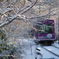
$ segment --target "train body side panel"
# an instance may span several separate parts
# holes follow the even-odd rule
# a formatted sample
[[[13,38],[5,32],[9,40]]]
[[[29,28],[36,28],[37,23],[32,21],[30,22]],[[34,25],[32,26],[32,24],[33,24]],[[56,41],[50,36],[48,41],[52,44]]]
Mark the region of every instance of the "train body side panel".
[[[39,26],[36,27],[38,29],[39,26],[40,26],[41,24],[44,24],[43,27],[41,26],[43,29],[44,25],[46,26],[48,26],[48,28],[47,29],[51,27],[52,28],[52,31],[49,32],[47,31],[46,32],[43,32],[41,33],[41,32],[36,32],[35,35],[36,36],[36,40],[38,40],[38,41],[44,41],[44,40],[55,40],[56,37],[56,34],[55,34],[55,24],[54,24],[54,20],[47,20],[46,22],[43,21],[43,22],[40,24],[39,22]],[[47,25],[46,24],[50,24],[49,26]],[[51,25],[51,24],[53,24]],[[51,25],[51,26],[50,25]],[[53,25],[53,26],[52,25]],[[49,27],[50,26],[50,27]],[[52,27],[51,26],[52,26]],[[53,28],[52,28],[53,27]]]

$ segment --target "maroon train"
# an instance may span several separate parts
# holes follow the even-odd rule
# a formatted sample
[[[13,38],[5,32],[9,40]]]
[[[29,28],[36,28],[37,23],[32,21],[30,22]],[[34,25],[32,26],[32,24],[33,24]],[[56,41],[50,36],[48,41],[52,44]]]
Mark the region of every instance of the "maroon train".
[[[48,20],[43,20],[38,22],[35,27],[35,28],[39,30],[36,32],[35,31],[36,42],[44,42],[42,41],[49,42],[51,45],[52,42],[56,40],[56,35],[55,24],[54,20],[50,20],[46,19]]]

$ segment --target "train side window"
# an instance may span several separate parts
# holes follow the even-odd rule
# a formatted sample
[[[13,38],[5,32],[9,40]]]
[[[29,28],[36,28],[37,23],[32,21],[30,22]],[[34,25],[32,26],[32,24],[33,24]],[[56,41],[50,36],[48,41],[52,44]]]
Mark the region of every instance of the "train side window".
[[[41,24],[38,26],[38,30],[45,30],[43,31],[38,31],[38,33],[54,33],[54,25],[50,24],[51,25],[47,24],[43,24],[45,25]]]

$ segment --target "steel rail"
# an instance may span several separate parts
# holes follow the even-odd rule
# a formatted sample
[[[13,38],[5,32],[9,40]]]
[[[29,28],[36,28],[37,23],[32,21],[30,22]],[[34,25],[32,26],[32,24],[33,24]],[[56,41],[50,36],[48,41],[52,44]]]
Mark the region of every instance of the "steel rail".
[[[54,45],[51,45],[54,47],[58,49],[59,49],[59,47],[58,47]]]
[[[58,55],[55,53],[51,51],[46,48],[45,48],[42,46],[41,45],[42,48],[48,51],[58,57],[59,57],[59,55]]]

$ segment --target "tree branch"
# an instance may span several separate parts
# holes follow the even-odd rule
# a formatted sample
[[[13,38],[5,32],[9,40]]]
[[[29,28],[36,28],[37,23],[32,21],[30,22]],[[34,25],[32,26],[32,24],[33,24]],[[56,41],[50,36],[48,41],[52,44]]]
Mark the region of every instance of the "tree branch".
[[[22,14],[29,10],[30,9],[36,4],[37,0],[34,0],[32,3],[26,6],[19,10],[18,14],[20,12],[20,15],[21,14]],[[22,11],[21,13],[20,11]]]
[[[31,8],[36,4],[37,0],[34,0],[31,4],[26,6],[26,7],[23,7],[22,9],[20,9],[18,13],[16,13],[16,15],[13,18],[7,21],[3,22],[2,24],[0,24],[0,28],[12,22],[15,18],[19,17],[20,19],[26,19],[26,17],[22,15],[17,14],[20,12],[20,14],[22,14],[24,13]],[[7,12],[11,11],[12,9],[8,10],[5,11],[5,12],[2,13],[5,14]],[[21,13],[20,11],[22,11]],[[29,7],[27,8],[27,7]],[[26,8],[26,9],[25,8]],[[22,10],[23,10],[23,11]]]
[[[11,20],[4,22],[1,24],[0,23],[0,28],[12,22],[17,16],[14,16]]]

